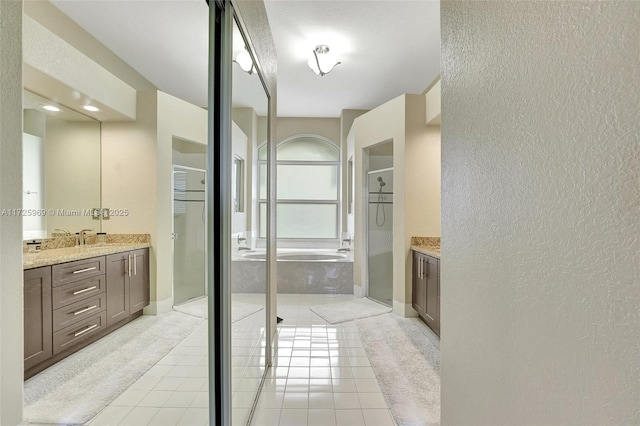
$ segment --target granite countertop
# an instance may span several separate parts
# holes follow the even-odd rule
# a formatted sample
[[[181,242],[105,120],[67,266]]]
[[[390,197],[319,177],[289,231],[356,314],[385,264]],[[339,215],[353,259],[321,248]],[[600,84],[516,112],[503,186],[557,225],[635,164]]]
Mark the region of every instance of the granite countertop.
[[[411,237],[411,250],[430,256],[440,259],[440,237]]]
[[[28,252],[23,254],[23,270],[46,266],[111,254],[150,247],[149,242],[123,242],[121,243],[108,243],[104,245],[88,245],[81,247],[67,247],[41,250],[36,252]]]

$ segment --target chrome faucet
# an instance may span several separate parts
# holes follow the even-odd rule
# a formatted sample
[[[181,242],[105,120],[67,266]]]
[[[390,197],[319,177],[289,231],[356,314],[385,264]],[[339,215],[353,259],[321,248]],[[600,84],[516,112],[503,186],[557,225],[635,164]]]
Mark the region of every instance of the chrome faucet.
[[[336,250],[339,252],[349,252],[352,250],[348,247],[343,247]]]
[[[238,249],[238,251],[242,251],[244,250],[248,251],[253,250],[250,247],[246,246],[239,246]]]
[[[237,238],[237,242],[239,246],[240,245],[242,241],[246,241],[246,238],[241,236],[240,233]]]
[[[352,239],[350,238],[349,238],[342,239],[342,242],[345,242],[350,245],[352,241]]]
[[[89,232],[94,231],[91,229],[84,229],[79,232],[79,245],[82,246],[86,245],[86,233]]]

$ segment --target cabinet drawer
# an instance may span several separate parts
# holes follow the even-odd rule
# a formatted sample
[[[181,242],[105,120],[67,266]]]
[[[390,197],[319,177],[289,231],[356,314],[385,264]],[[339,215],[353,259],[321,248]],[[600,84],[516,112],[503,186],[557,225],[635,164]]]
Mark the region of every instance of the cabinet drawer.
[[[64,329],[54,333],[53,336],[53,351],[54,355],[96,334],[105,328],[106,320],[106,312],[103,311],[101,314],[93,316]]]
[[[105,256],[91,258],[52,266],[52,284],[54,287],[81,280],[91,277],[105,274]]]
[[[92,317],[106,309],[106,296],[104,293],[93,297],[90,297],[53,311],[53,330],[54,332],[77,323],[89,317]]]
[[[89,278],[80,281],[74,282],[53,288],[53,309],[57,309],[70,304],[101,293],[105,292],[105,276],[103,275]]]

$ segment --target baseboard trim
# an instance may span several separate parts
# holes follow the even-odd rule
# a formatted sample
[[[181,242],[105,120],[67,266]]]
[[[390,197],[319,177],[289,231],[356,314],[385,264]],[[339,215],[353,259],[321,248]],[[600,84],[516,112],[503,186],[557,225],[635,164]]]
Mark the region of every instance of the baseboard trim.
[[[407,304],[394,300],[393,303],[393,313],[402,317],[406,318],[417,317],[418,315],[416,311],[413,308],[411,304]]]
[[[364,296],[364,292],[363,287],[358,285],[354,285],[353,288],[353,293],[355,297],[359,298],[363,298]]]
[[[169,312],[173,309],[173,297],[158,301],[151,301],[149,305],[144,308],[144,315],[157,315]]]

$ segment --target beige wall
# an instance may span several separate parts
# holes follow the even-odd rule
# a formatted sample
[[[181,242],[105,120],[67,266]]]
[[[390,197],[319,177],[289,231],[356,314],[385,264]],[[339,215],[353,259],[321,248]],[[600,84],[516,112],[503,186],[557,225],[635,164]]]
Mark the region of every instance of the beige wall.
[[[440,125],[441,121],[441,81],[439,77],[438,77],[435,83],[433,83],[429,89],[426,94],[426,123],[429,125]]]
[[[640,212],[640,125],[638,109],[640,102],[640,2],[562,2],[454,1],[442,1],[442,119],[443,209],[441,295],[442,424],[578,424],[619,425],[640,423]]]
[[[366,176],[369,169],[367,155],[365,149],[388,141],[393,141],[394,193],[393,218],[394,237],[393,248],[393,312],[403,316],[412,316],[416,314],[411,307],[411,278],[410,237],[414,235],[440,236],[440,178],[439,128],[427,128],[425,121],[425,95],[402,95],[356,118],[349,139],[353,139],[355,166],[355,207],[354,226],[355,230],[354,265],[355,293],[365,294],[367,276],[366,251]]]
[[[81,211],[101,207],[101,136],[100,123],[93,121],[65,121],[51,117],[46,118],[46,135],[44,140],[45,204],[48,209],[77,210]],[[77,232],[83,229],[91,229],[96,232],[100,232],[100,221],[84,215],[76,216],[56,214],[46,216],[46,228],[49,236],[56,228],[68,229],[72,232]]]
[[[102,223],[102,232],[113,233],[151,233],[150,265],[151,299],[157,300],[156,280],[157,274],[157,215],[156,211],[157,197],[156,181],[157,171],[157,119],[158,97],[156,91],[138,92],[137,103],[137,120],[132,122],[102,122],[102,207],[114,209],[128,209],[128,216],[114,216]]]
[[[353,240],[353,226],[352,227],[353,213],[349,214],[348,209],[349,180],[348,175],[348,161],[354,157],[354,144],[349,145],[349,134],[352,128],[354,119],[368,111],[364,110],[343,110],[340,119],[340,135],[341,157],[341,192],[340,199],[342,200],[341,207],[340,231],[343,233],[348,233]],[[351,245],[353,246],[353,241]]]
[[[306,118],[284,117],[277,117],[277,141],[278,143],[297,135],[318,135],[329,139],[339,146],[341,139],[340,122],[340,118]]]
[[[10,426],[18,424],[22,421],[23,389],[23,321],[22,221],[20,216],[1,216],[0,222],[0,424]],[[22,123],[23,118],[22,103],[22,1],[0,1],[0,8],[0,198],[0,207],[20,209],[22,205]]]

